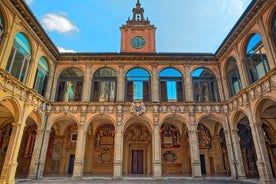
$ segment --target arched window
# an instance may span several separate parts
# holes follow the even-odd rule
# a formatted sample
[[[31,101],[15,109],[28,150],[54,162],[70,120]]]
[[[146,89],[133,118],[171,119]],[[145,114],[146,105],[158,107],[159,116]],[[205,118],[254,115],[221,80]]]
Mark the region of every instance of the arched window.
[[[269,66],[267,58],[266,53],[263,46],[262,40],[259,34],[255,34],[251,36],[247,44],[246,49],[246,64],[249,76],[250,83],[252,83],[264,76],[270,69],[269,70]]]
[[[3,17],[1,11],[0,13],[0,42],[2,39],[2,35],[4,31],[4,22]]]
[[[276,46],[276,10],[273,17],[272,26],[272,31],[274,39],[275,44]]]
[[[29,43],[26,37],[21,33],[17,33],[15,37],[15,39],[13,45],[8,61],[6,68],[6,71],[9,72],[13,76],[22,82],[25,82],[26,76],[29,66],[31,55],[31,51]]]
[[[218,102],[219,100],[218,89],[217,85],[216,78],[212,71],[208,69],[204,68],[198,68],[192,72],[193,87],[194,99],[197,102]]]
[[[159,75],[160,85],[160,101],[163,102],[182,102],[184,99],[184,93],[182,74],[178,71],[175,69],[171,68],[167,68],[163,70],[162,70]]]
[[[149,73],[145,70],[141,68],[136,68],[129,70],[126,76],[126,101],[149,101],[150,99],[150,77]]]
[[[77,101],[81,101],[82,97],[83,79],[83,73],[80,69],[76,68],[69,68],[65,70],[60,74],[58,84],[58,90],[56,95],[56,99],[57,101],[70,102]]]
[[[236,58],[230,57],[228,60],[226,70],[227,79],[229,92],[230,97],[234,96],[235,95],[240,91],[242,86],[241,85],[241,81],[238,69],[237,63],[235,59]]]
[[[34,86],[34,88],[39,94],[44,95],[45,95],[45,93],[47,85],[49,69],[48,68],[48,64],[45,58],[44,57],[40,57],[38,65],[36,75]]]
[[[92,101],[98,101],[103,102],[105,101],[110,102],[115,101],[116,87],[116,73],[114,70],[107,68],[101,68],[95,72],[93,76],[92,87]]]

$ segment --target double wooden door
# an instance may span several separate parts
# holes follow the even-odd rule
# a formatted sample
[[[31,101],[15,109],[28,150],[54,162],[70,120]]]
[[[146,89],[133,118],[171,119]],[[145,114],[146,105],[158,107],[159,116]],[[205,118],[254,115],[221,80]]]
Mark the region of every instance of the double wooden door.
[[[132,150],[132,174],[143,174],[143,150]]]

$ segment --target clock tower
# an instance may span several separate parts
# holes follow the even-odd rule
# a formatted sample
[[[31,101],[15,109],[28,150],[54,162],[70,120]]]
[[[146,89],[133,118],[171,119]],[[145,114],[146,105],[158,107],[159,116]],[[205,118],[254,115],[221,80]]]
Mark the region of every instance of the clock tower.
[[[125,26],[124,24],[121,28],[120,26],[121,34],[121,52],[150,53],[154,53],[156,52],[155,39],[155,33],[156,27],[153,26],[155,25],[151,25],[149,20],[144,18],[144,10],[141,6],[139,0],[137,0],[136,7],[131,11],[133,11],[133,15],[132,19],[128,18],[128,19]]]

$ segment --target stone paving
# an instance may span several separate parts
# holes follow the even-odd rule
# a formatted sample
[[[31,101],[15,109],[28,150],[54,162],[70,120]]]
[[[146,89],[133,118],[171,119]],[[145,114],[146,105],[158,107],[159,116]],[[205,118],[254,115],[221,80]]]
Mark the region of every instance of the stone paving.
[[[205,179],[207,178],[199,179],[185,179],[181,178],[179,179],[164,179],[160,180],[148,179],[135,178],[129,179],[130,178],[114,180],[112,179],[89,179],[75,180],[68,178],[53,178],[45,179],[45,178],[41,180],[17,180],[16,184],[17,183],[22,184],[43,184],[47,183],[52,184],[65,184],[63,183],[70,184],[112,184],[164,184],[257,184],[259,180],[248,180],[238,181],[230,179]]]

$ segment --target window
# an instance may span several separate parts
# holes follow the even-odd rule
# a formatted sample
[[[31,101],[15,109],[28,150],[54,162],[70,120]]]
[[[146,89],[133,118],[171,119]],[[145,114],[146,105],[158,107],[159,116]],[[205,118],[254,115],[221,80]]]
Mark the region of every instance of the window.
[[[10,54],[6,68],[7,73],[8,72],[17,79],[21,81],[21,82],[25,82],[27,72],[29,68],[29,66],[31,55],[31,51],[29,43],[26,37],[21,33],[17,33],[13,44],[12,50]]]
[[[182,77],[181,73],[175,69],[171,68],[167,68],[163,70],[162,70],[159,75],[160,81],[160,101],[163,102],[180,102],[184,100],[183,80]]]
[[[96,101],[103,102],[111,102],[115,101],[116,87],[116,73],[114,70],[107,68],[103,68],[96,71],[93,76],[92,87],[92,101],[98,102]]]
[[[2,36],[4,31],[4,26],[3,17],[0,11],[0,42],[2,40]]]
[[[126,101],[149,101],[150,99],[150,77],[149,73],[145,70],[141,68],[134,68],[129,71],[126,76]]]
[[[48,73],[48,65],[46,59],[43,57],[42,56],[39,60],[38,66],[37,70],[36,75],[34,86],[34,88],[39,94],[44,95],[45,95],[46,87],[47,87]]]
[[[61,73],[59,77],[57,92],[56,96],[56,100],[59,101],[66,102],[81,101],[82,96],[83,80],[83,73],[80,69],[76,68],[68,68]]]
[[[235,58],[231,57],[228,60],[226,69],[227,73],[227,78],[229,93],[230,97],[231,97],[237,94],[241,89],[241,82],[239,73],[237,64]]]
[[[253,35],[252,35],[247,44],[246,51],[246,60],[245,58],[246,64],[245,62],[246,65],[249,77],[250,83],[254,83],[254,82],[262,77],[270,70],[266,54],[264,53],[266,53],[263,46],[262,40],[259,34],[255,34]]]
[[[218,89],[216,80],[215,76],[211,70],[204,68],[198,68],[192,72],[193,88],[194,96],[194,100],[197,102],[218,102],[219,100]]]

